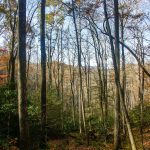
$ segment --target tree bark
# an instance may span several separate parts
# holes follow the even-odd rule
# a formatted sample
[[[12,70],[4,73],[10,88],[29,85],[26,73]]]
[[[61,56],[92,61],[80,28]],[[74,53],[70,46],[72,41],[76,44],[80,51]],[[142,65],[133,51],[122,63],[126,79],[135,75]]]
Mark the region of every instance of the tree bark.
[[[45,6],[46,0],[41,0],[41,30],[40,35],[41,41],[40,39],[41,43],[41,74],[42,78],[41,83],[41,122],[42,138],[42,146],[45,146],[46,144],[46,104],[47,106],[46,99],[46,57],[45,40]]]
[[[117,150],[119,149],[120,145],[120,94],[118,88],[116,88],[116,96],[114,108],[115,108],[114,111],[115,111],[114,124],[114,149]],[[118,4],[118,0],[114,0],[114,9],[115,25],[115,49],[114,53],[115,52],[116,66],[117,68],[116,67],[118,74],[118,80],[120,80],[120,55],[119,40],[119,17]]]
[[[86,130],[85,115],[84,105],[83,98],[83,90],[82,75],[82,70],[81,66],[82,68],[81,57],[81,28],[79,29],[79,33],[78,31],[76,19],[75,10],[75,2],[76,1],[72,0],[73,18],[74,25],[75,29],[76,38],[77,48],[78,60],[79,76],[80,88],[79,95],[79,119],[80,133],[81,131],[81,123],[82,125],[80,118],[81,120],[81,116],[80,115],[82,115],[83,123],[85,134],[86,136]],[[81,17],[79,13],[79,17],[80,21],[81,21]],[[81,26],[81,22],[80,23],[79,21],[79,26]],[[80,38],[79,36],[80,33]]]
[[[123,92],[120,82],[119,75],[117,67],[117,63],[114,50],[113,39],[111,33],[111,31],[108,19],[107,10],[106,0],[103,1],[104,7],[104,11],[106,22],[107,32],[108,32],[111,48],[111,50],[113,62],[115,74],[115,80],[116,88],[118,89],[120,96],[121,105],[123,110],[122,110],[124,115],[128,131],[130,141],[132,150],[136,150],[136,147],[132,131],[129,118],[127,110],[125,104],[123,100]]]
[[[18,63],[18,107],[19,121],[20,139],[20,149],[23,150],[27,150],[29,149],[28,140],[28,135],[27,118],[27,103],[26,86],[26,0],[19,0],[19,44]]]

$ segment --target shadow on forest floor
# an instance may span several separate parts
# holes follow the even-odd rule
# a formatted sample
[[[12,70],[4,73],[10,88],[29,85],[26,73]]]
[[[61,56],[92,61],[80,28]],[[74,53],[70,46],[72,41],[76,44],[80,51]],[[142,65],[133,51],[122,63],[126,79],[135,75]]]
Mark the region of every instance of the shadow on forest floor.
[[[47,150],[113,150],[113,135],[111,135],[111,137],[107,143],[107,144],[99,138],[97,138],[94,140],[91,139],[89,142],[89,146],[87,146],[87,141],[77,133],[72,133],[63,138],[51,139],[48,140],[48,146]],[[150,127],[146,127],[148,128],[144,128],[143,132],[144,142],[144,146],[145,150],[150,150]],[[142,150],[141,145],[141,138],[139,130],[140,129],[134,128],[133,131],[136,143],[137,149],[138,150]],[[129,142],[129,139],[125,140],[124,141],[122,144],[122,150],[131,150]],[[12,142],[12,146],[9,147],[9,150],[18,150],[20,149],[13,145],[13,143]],[[0,146],[0,150],[6,150],[1,147]],[[37,150],[42,150],[40,149],[34,149]],[[16,142],[14,141],[13,141],[14,143]]]
[[[50,150],[113,150],[113,145],[112,140],[110,141],[106,144],[99,139],[98,139],[95,141],[91,140],[90,142],[90,146],[87,146],[86,142],[79,138],[79,135],[75,134],[77,135],[73,137],[69,137],[65,139],[59,139],[49,140],[49,142]],[[144,139],[144,146],[145,150],[150,150],[150,126],[149,128],[145,128],[144,131],[143,135]],[[141,138],[139,130],[136,128],[133,129],[133,130],[135,138],[136,144],[138,150],[142,150],[141,142]],[[131,150],[129,142],[129,139],[128,139],[123,142],[121,150]]]

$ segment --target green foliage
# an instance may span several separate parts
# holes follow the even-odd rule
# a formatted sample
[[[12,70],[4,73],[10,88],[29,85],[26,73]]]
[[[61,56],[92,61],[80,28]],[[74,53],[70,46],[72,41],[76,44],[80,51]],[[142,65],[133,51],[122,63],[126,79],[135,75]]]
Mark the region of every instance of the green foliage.
[[[10,85],[5,85],[7,86],[0,87],[0,95],[1,99],[0,104],[0,134],[1,132],[0,138],[10,136],[17,136],[18,134],[18,118],[17,101],[17,93],[15,89],[14,91]]]
[[[54,89],[50,89],[52,90],[48,91],[47,100],[47,134],[50,136],[60,136],[58,135],[62,134],[62,106],[61,108],[62,104],[62,103],[57,94],[57,91]]]
[[[140,123],[140,115],[139,106],[135,107],[132,111],[131,109],[130,115],[130,119],[131,117],[132,124],[138,125],[139,127]]]
[[[40,118],[41,120],[40,115],[41,117],[40,112],[41,112],[40,109],[41,108],[40,105],[40,90],[35,91],[29,92],[28,93],[28,118],[29,128],[30,140],[32,144],[32,146],[31,144],[32,149],[38,149],[40,141],[41,129]]]
[[[100,121],[100,117],[96,115],[92,115],[90,114],[86,121],[88,125],[90,122],[90,126],[92,127],[89,127],[97,133],[102,134],[106,134],[108,129],[112,128],[114,123],[114,119],[112,115],[112,113],[111,113],[107,116],[107,120],[106,118],[105,122],[101,120]],[[89,128],[88,130],[90,130]]]
[[[75,117],[73,121],[73,115],[72,117],[73,112],[72,111],[72,107],[69,108],[65,109],[63,113],[63,117],[64,115],[63,120],[64,124],[63,125],[63,132],[66,134],[68,134],[72,132],[76,132],[77,131],[78,132],[79,131],[78,122],[78,116],[77,115],[79,114],[75,114]]]
[[[1,97],[0,106],[0,142],[0,147],[6,148],[7,149],[8,142],[10,138],[14,138],[19,137],[19,130],[18,111],[18,103],[17,92],[13,85],[8,85],[0,87],[0,99]],[[36,145],[36,142],[38,142],[40,138],[40,108],[39,91],[35,91],[37,92],[32,92],[32,95],[29,95],[28,98],[28,120],[29,124],[31,141]]]
[[[112,128],[114,124],[114,116],[112,116],[111,112],[110,115],[108,115],[106,122],[107,129],[108,128]]]
[[[9,149],[9,145],[7,140],[5,139],[1,139],[0,142],[0,149],[3,149],[1,150],[5,149]]]
[[[36,122],[40,122],[40,91],[35,91],[30,94],[32,95],[28,95],[28,116],[29,122],[33,122],[32,123]]]
[[[133,125],[136,126],[140,126],[140,120],[141,116],[140,118],[141,112],[138,110],[140,110],[140,106],[136,106],[133,110],[131,110],[130,114],[130,118]],[[145,104],[143,110],[143,125],[148,126],[150,125],[150,105],[149,104]]]

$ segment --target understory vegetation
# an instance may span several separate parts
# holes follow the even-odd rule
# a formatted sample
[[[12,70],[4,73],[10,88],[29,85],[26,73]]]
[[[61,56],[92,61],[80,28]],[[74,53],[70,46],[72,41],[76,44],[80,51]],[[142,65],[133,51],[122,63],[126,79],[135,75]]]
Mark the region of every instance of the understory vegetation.
[[[98,115],[90,114],[88,118],[86,118],[86,123],[89,124],[90,122],[90,128],[87,128],[87,132],[88,136],[87,137],[84,133],[80,134],[77,126],[78,120],[73,123],[72,113],[72,109],[66,109],[62,114],[61,109],[61,102],[57,96],[57,92],[54,88],[52,91],[48,92],[48,98],[47,96],[48,101],[47,112],[47,124],[46,128],[47,132],[47,149],[61,150],[72,149],[90,149],[92,150],[113,149],[113,127],[114,123],[113,114],[109,113],[107,121],[107,129],[104,125],[104,123],[100,120]],[[1,99],[0,106],[0,149],[6,150],[9,149],[16,149],[19,145],[18,119],[17,96],[17,90],[12,90],[10,85],[0,86],[0,95]],[[40,123],[40,103],[39,99],[40,95],[40,91],[38,90],[28,96],[28,117],[30,138],[31,150],[40,149],[40,138],[41,130]],[[129,113],[130,119],[133,130],[139,150],[142,149],[140,129],[140,117],[139,106],[135,106]],[[150,145],[149,146],[150,130],[149,128],[150,124],[150,105],[146,103],[144,105],[143,114],[144,144],[146,149],[148,150]],[[121,128],[122,132],[121,137],[123,140],[121,147],[124,149],[130,149],[130,146],[127,133],[123,133],[123,127]],[[76,115],[75,118],[79,118]],[[63,115],[63,120],[61,119]]]

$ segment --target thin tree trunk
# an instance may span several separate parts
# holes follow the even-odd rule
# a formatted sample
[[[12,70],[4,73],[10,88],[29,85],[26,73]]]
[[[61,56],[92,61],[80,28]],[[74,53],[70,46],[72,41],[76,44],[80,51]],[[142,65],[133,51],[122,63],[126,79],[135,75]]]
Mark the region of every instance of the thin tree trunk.
[[[62,121],[62,131],[64,128],[64,62],[63,47],[63,36],[62,38],[63,32],[63,28],[62,26],[61,33],[61,43],[60,41],[61,45],[61,65],[60,63],[61,67],[60,65],[61,69],[61,80],[60,78],[61,82],[61,95],[62,109],[62,114],[61,112],[62,119],[61,117]]]
[[[15,66],[16,54],[14,54],[15,52],[15,38],[16,30],[17,22],[16,17],[17,19],[17,11],[18,13],[17,9],[14,14],[12,19],[10,18],[9,17],[10,21],[9,19],[11,31],[12,34],[11,45],[10,59],[9,62],[9,78],[10,78],[9,80],[11,84],[14,84],[15,82]],[[9,9],[10,13],[9,11],[10,15],[12,12],[12,7],[9,2],[10,11]],[[12,85],[13,87],[14,89],[14,85]],[[11,17],[13,16],[8,16]]]
[[[126,76],[125,61],[124,47],[122,44],[122,86],[123,90],[122,88],[123,92],[123,100],[126,104],[125,100],[126,102]],[[123,44],[124,42],[124,28],[123,19],[125,18],[121,18],[121,40]],[[123,113],[122,111],[122,120],[123,130],[123,134],[126,135],[125,120]]]
[[[49,87],[51,90],[52,86],[52,70],[51,72],[52,68],[52,33],[53,33],[51,28],[49,37],[48,41],[49,39],[48,46],[48,61],[47,65],[48,63],[47,67],[48,65],[49,80]]]
[[[39,58],[38,49],[38,45],[37,47],[37,58],[36,71],[36,85],[35,89],[38,90],[39,80]]]
[[[82,70],[81,66],[82,68],[81,59],[81,36],[79,40],[79,35],[77,27],[75,12],[75,4],[74,0],[72,0],[73,17],[73,19],[75,28],[76,36],[77,47],[78,59],[79,75],[80,88],[79,95],[79,109],[82,109],[80,110],[79,111],[79,116],[81,111],[81,113],[83,121],[84,128],[85,134],[86,136],[86,130],[85,117],[85,113],[83,99],[83,90],[82,75]],[[79,120],[79,123],[81,127],[81,120]],[[80,22],[79,24],[81,25]],[[81,34],[81,29],[80,32]],[[80,130],[81,132],[81,129]]]
[[[139,93],[140,109],[140,130],[142,145],[142,146],[144,150],[143,141],[143,109],[144,93],[144,72],[140,67],[140,66],[138,67],[139,73]],[[137,49],[139,54],[139,58],[141,61],[143,66],[144,64],[144,50],[143,45],[142,32],[141,34],[141,41],[139,36],[136,37],[138,37],[137,41],[138,39],[138,44],[137,48],[139,49]]]
[[[120,89],[116,88],[116,94],[115,103],[115,107],[114,111],[115,109],[114,125],[114,149],[117,150],[120,148],[120,95],[119,90]],[[115,23],[115,52],[114,50],[115,54],[116,64],[118,76],[118,80],[120,80],[120,55],[119,40],[119,17],[118,4],[118,0],[114,0],[114,7]]]
[[[101,71],[101,67],[100,58],[99,59],[100,56],[97,51],[98,51],[97,48],[98,50],[97,46],[94,34],[94,30],[93,32],[91,27],[90,25],[91,33],[91,35],[93,40],[95,52],[95,56],[97,65],[97,68],[99,80],[98,86],[99,100],[101,112],[101,117],[100,115],[101,118],[100,123],[102,121],[103,123],[104,119],[103,116],[104,118],[103,102],[102,104],[103,98],[102,94],[103,92],[102,80],[101,73],[102,75]]]
[[[108,33],[111,46],[111,50],[113,61],[114,68],[115,72],[115,80],[116,86],[120,94],[121,105],[124,113],[126,123],[128,131],[130,141],[132,150],[136,150],[136,147],[134,139],[132,132],[131,126],[130,123],[128,114],[125,104],[123,100],[123,93],[122,88],[120,83],[119,74],[118,72],[116,59],[114,51],[113,40],[111,33],[111,31],[108,19],[107,10],[106,0],[103,1],[104,3],[103,2],[104,6],[104,11],[106,22],[107,31]]]
[[[70,81],[71,91],[72,97],[71,95],[72,103],[72,116],[74,128],[75,128],[76,124],[75,113],[75,95],[74,91],[76,90],[74,90],[75,86],[74,88],[75,84],[74,81],[75,83],[75,68],[74,64],[75,62],[74,57],[75,59],[75,55],[74,53],[73,61],[73,65],[71,64],[69,48],[69,41],[67,41],[68,49],[68,55],[69,59],[68,57],[69,61],[69,67]]]

